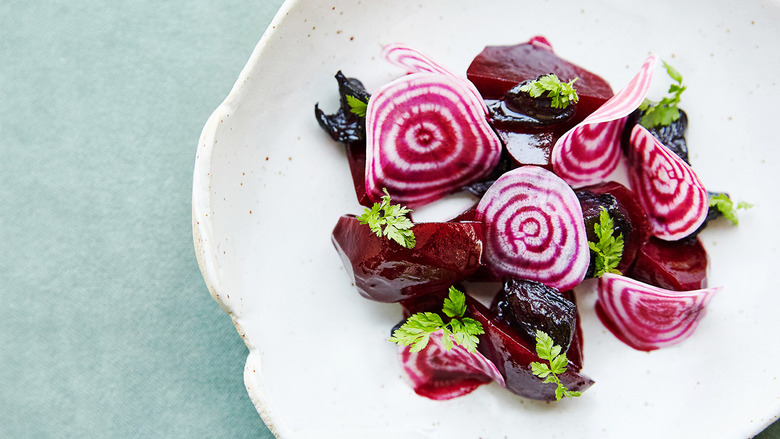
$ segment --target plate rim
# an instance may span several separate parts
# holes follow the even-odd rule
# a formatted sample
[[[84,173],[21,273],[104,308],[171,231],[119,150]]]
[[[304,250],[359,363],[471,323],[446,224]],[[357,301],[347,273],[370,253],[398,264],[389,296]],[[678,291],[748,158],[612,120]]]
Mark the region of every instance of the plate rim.
[[[269,399],[265,397],[265,387],[254,372],[262,366],[259,356],[253,353],[251,343],[237,318],[237,314],[228,301],[221,294],[221,282],[215,260],[216,249],[212,245],[212,222],[207,213],[210,209],[211,160],[216,143],[217,128],[221,119],[232,111],[234,102],[243,92],[245,82],[241,79],[251,75],[280,25],[301,0],[285,0],[264,32],[236,79],[229,93],[208,118],[200,134],[197,146],[193,173],[191,211],[193,242],[197,263],[210,295],[229,316],[249,351],[244,368],[244,382],[251,401],[263,421],[274,437],[281,439],[290,437],[290,431],[278,417]]]

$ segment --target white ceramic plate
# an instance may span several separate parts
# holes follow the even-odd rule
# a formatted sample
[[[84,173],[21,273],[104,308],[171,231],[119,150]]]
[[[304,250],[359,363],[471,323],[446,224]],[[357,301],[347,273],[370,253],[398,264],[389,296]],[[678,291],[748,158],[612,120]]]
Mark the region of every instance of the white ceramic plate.
[[[780,298],[774,278],[778,256],[778,144],[769,131],[777,124],[780,8],[777,2],[699,2],[659,1],[651,9],[615,0],[546,2],[512,0],[488,2],[311,1],[288,1],[264,35],[231,92],[207,122],[197,149],[193,196],[194,231],[199,263],[213,296],[231,316],[250,350],[244,375],[249,393],[264,421],[279,438],[371,438],[638,437],[703,437],[742,438],[759,432],[780,415]],[[681,70],[689,87],[682,101],[690,119],[689,144],[695,169],[708,187],[757,204],[736,228],[720,223],[702,235],[711,257],[711,286],[724,286],[694,336],[680,345],[649,353],[633,351],[604,329],[593,312],[594,293],[587,288],[578,289],[585,337],[585,372],[597,382],[582,398],[550,404],[521,399],[492,384],[453,401],[435,402],[416,396],[402,379],[393,345],[385,341],[400,315],[398,306],[377,304],[359,297],[331,244],[330,232],[340,214],[361,212],[354,195],[343,149],[320,130],[313,116],[314,102],[331,111],[337,107],[336,70],[361,78],[370,90],[402,73],[379,58],[381,45],[403,41],[461,73],[484,45],[520,43],[537,34],[546,35],[559,55],[602,75],[618,90],[626,83],[651,50]],[[659,69],[657,90],[664,88],[665,74]]]

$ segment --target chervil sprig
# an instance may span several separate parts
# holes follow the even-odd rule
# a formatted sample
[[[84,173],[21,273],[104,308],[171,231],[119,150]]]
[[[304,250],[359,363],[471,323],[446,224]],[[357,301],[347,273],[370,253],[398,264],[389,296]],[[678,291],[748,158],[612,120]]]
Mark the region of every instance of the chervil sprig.
[[[367,101],[363,101],[351,95],[345,95],[347,102],[350,107],[350,112],[360,117],[365,117],[367,109]]]
[[[363,214],[357,217],[361,224],[368,224],[372,231],[378,236],[385,236],[402,246],[408,248],[413,248],[416,243],[416,239],[412,230],[413,224],[411,220],[405,216],[412,210],[397,204],[392,206],[390,196],[386,189],[384,189],[385,196],[383,196],[380,203],[374,203],[371,208],[366,208]]]
[[[542,360],[546,360],[549,364],[534,362],[531,363],[532,373],[547,382],[556,383],[557,387],[555,393],[556,400],[560,401],[561,397],[577,397],[581,396],[581,392],[568,390],[560,381],[559,376],[565,372],[568,364],[568,360],[565,353],[561,353],[561,346],[555,345],[551,337],[542,331],[537,330],[536,335],[536,350],[537,354]]]
[[[463,317],[466,311],[465,294],[450,286],[448,298],[444,298],[443,313],[451,319],[445,323],[439,314],[431,312],[417,313],[409,317],[403,325],[394,331],[392,337],[388,340],[402,346],[411,346],[410,352],[419,352],[427,346],[431,334],[439,330],[443,330],[442,342],[446,351],[452,349],[455,343],[463,347],[469,352],[474,353],[479,341],[477,336],[484,333],[481,323],[469,317]]]
[[[709,206],[714,207],[727,219],[732,222],[733,225],[738,225],[739,220],[738,219],[737,210],[740,209],[742,210],[754,207],[753,204],[744,201],[740,201],[735,208],[732,200],[725,194],[716,194],[709,197]]]
[[[596,255],[595,262],[595,277],[600,277],[606,273],[622,274],[616,268],[619,264],[622,257],[624,246],[624,242],[623,235],[613,236],[614,232],[614,223],[606,209],[602,207],[598,223],[594,225],[595,234],[598,238],[598,242],[588,242],[589,247]]]
[[[570,103],[577,103],[579,99],[576,91],[573,86],[574,82],[580,78],[575,78],[568,83],[564,83],[554,74],[549,74],[541,77],[520,87],[520,91],[528,93],[531,97],[536,98],[547,92],[547,97],[552,99],[551,107],[556,108],[563,109],[567,108]]]
[[[655,102],[645,99],[639,108],[644,113],[639,123],[647,128],[651,128],[661,126],[666,126],[679,119],[680,115],[677,105],[680,101],[680,96],[687,87],[682,84],[682,75],[674,68],[664,61],[663,64],[667,72],[672,79],[678,83],[671,84],[668,92],[672,95],[669,97],[664,97],[660,102]]]

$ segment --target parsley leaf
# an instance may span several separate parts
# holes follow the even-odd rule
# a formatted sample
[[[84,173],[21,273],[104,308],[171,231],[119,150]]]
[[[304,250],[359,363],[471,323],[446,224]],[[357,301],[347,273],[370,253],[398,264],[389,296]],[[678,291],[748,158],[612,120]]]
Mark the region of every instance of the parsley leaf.
[[[562,83],[556,74],[549,74],[541,77],[520,87],[520,91],[526,92],[533,98],[537,98],[548,92],[546,97],[551,98],[551,107],[563,109],[567,108],[570,103],[577,103],[579,99],[576,91],[573,86],[574,82],[580,78],[576,78],[567,83]]]
[[[738,225],[739,219],[738,221],[737,209],[745,210],[754,207],[754,205],[744,201],[740,201],[735,208],[733,202],[727,194],[718,194],[710,195],[709,202],[709,207],[714,207],[727,219],[732,222],[733,225]]]
[[[345,95],[347,102],[350,107],[350,112],[360,117],[365,117],[367,109],[367,101],[365,102],[351,95]]]
[[[619,264],[622,257],[624,246],[624,242],[623,235],[613,236],[614,232],[614,223],[606,209],[602,207],[599,219],[600,223],[594,225],[595,234],[599,238],[598,242],[588,242],[589,247],[595,254],[595,277],[600,277],[606,273],[622,274],[616,268]]]
[[[443,312],[452,319],[445,324],[439,314],[431,312],[417,313],[409,317],[403,325],[394,331],[392,337],[388,340],[402,346],[411,346],[410,352],[419,352],[427,346],[431,334],[439,330],[443,331],[442,342],[447,352],[454,347],[453,341],[465,348],[468,352],[475,353],[479,340],[477,336],[485,333],[481,323],[471,318],[463,317],[466,311],[465,294],[450,286],[448,298],[444,299]]]
[[[400,245],[407,248],[413,248],[416,244],[416,240],[412,228],[414,224],[406,215],[412,210],[400,205],[390,205],[391,201],[388,191],[384,189],[385,196],[383,196],[380,203],[376,203],[370,208],[366,208],[363,214],[357,217],[361,224],[367,224],[374,233],[380,237],[383,235],[396,242]]]
[[[554,345],[552,338],[547,334],[537,329],[536,336],[536,351],[538,356],[543,360],[548,361],[549,365],[544,363],[534,362],[530,364],[533,374],[538,377],[544,379],[544,382],[556,383],[557,387],[555,392],[556,400],[560,401],[561,397],[577,397],[581,396],[581,392],[568,390],[560,381],[558,376],[565,372],[568,364],[568,360],[565,353],[561,353],[561,346]]]
[[[682,75],[664,60],[663,64],[668,74],[678,84],[671,84],[668,92],[673,96],[669,97],[664,97],[660,102],[655,102],[645,99],[639,108],[643,113],[640,124],[647,128],[651,128],[659,126],[666,126],[679,119],[680,115],[677,105],[680,101],[680,97],[687,87],[682,84]]]

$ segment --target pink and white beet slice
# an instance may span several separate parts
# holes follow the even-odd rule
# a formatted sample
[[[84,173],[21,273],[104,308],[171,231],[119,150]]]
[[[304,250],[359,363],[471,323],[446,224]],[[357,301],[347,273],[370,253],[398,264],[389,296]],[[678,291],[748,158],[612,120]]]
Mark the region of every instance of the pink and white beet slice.
[[[623,276],[607,273],[599,279],[596,307],[597,314],[606,327],[620,340],[637,350],[650,351],[679,343],[686,339],[693,333],[706,312],[706,308],[719,288],[711,288],[689,291],[677,291],[667,290],[650,285]]]
[[[411,207],[423,205],[456,191],[465,185],[488,175],[498,162],[501,151],[501,144],[472,95],[457,78],[437,73],[414,73],[397,79],[377,89],[369,101],[366,114],[367,130],[367,156],[365,183],[369,199],[378,202],[383,195],[383,188],[387,189],[394,201]]]
[[[584,279],[590,259],[590,255],[581,206],[573,190],[559,177],[543,168],[532,166],[525,166],[505,173],[489,188],[477,206],[477,220],[484,222],[485,240],[485,263],[497,275],[538,281],[561,291],[572,289]]]
[[[657,62],[656,56],[652,55],[645,60],[639,71],[626,87],[616,94],[583,121],[560,137],[552,149],[551,158],[554,171],[569,184],[576,187],[600,183],[604,181],[617,167],[622,156],[620,144],[621,136],[628,115],[640,106],[646,96],[652,79],[654,68]]]
[[[420,395],[435,400],[445,400],[455,398],[470,393],[481,385],[494,381],[505,388],[505,381],[494,364],[479,352],[471,353],[457,343],[447,352],[442,342],[443,331],[439,330],[431,335],[427,346],[419,352],[414,353],[410,351],[410,347],[399,347],[399,356],[402,367],[415,392]]]
[[[707,191],[691,167],[656,139],[647,129],[637,124],[632,130],[628,155],[629,173],[630,184],[645,212],[651,225],[652,233],[657,237],[664,240],[673,241],[686,237],[698,229],[706,218],[709,206]]]
[[[462,82],[464,85],[474,97],[474,102],[483,109],[485,115],[488,115],[488,109],[481,95],[472,82],[466,78],[456,74],[449,69],[439,64],[417,50],[405,45],[398,43],[393,43],[383,47],[381,55],[390,63],[406,70],[406,73],[436,73],[449,76]]]

